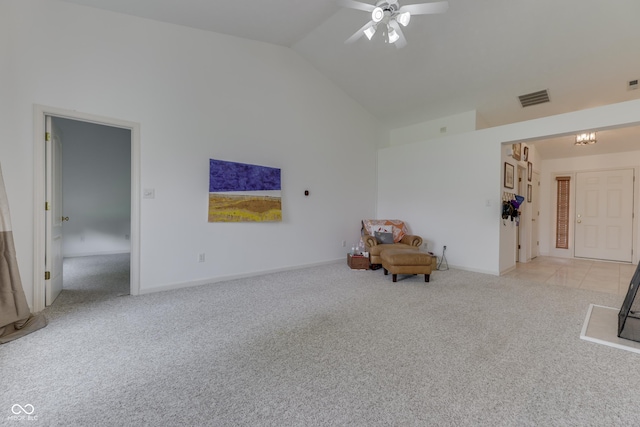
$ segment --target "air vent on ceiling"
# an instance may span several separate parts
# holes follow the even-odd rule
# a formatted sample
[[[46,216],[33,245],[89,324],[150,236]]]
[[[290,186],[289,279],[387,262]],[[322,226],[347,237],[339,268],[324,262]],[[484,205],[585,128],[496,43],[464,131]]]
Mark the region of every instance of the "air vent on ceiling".
[[[547,90],[539,91],[519,96],[520,104],[521,102],[522,107],[526,107],[534,105],[542,104],[543,103],[550,102],[549,96]]]

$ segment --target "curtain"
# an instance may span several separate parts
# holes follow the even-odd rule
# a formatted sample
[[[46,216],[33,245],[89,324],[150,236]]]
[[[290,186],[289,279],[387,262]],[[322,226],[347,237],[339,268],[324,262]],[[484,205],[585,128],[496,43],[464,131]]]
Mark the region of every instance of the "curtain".
[[[9,205],[1,170],[0,166],[0,345],[21,337],[44,327],[47,323],[46,319],[42,314],[32,315],[26,300],[19,273],[16,256],[10,217]]]

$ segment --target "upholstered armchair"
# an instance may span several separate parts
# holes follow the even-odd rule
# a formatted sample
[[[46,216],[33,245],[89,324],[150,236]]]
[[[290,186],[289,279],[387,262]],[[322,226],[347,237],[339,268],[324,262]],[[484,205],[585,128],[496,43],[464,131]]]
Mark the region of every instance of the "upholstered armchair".
[[[361,234],[365,249],[369,254],[370,262],[371,266],[380,265],[382,261],[380,257],[381,252],[386,248],[400,248],[414,250],[418,251],[423,243],[423,239],[420,236],[408,234],[408,230],[403,221],[397,220],[363,220],[362,225]],[[393,241],[389,239],[388,233],[392,233]],[[376,231],[378,231],[378,236],[376,239]]]

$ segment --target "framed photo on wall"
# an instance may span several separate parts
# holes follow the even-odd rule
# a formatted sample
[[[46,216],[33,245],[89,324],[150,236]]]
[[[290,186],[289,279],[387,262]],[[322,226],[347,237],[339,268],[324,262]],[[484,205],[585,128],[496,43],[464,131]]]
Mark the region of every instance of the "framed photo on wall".
[[[529,162],[527,164],[527,179],[530,183],[532,180],[532,164],[533,163]]]
[[[528,184],[527,189],[527,202],[532,202],[532,185],[530,184]]]
[[[523,149],[523,155],[522,160],[524,161],[528,161],[529,150],[528,146],[525,146]]]
[[[512,149],[513,151],[512,158],[518,161],[522,160],[521,159],[521,147],[522,147],[521,143],[516,143],[518,144],[512,144]]]
[[[504,187],[512,189],[514,188],[514,165],[511,164],[505,161],[504,166]]]

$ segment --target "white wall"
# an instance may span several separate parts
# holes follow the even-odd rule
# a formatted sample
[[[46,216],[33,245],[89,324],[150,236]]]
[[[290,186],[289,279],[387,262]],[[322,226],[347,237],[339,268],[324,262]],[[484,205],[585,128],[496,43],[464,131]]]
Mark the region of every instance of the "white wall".
[[[130,251],[131,215],[131,130],[74,120],[54,118],[54,123],[58,125],[63,134],[62,164],[63,214],[69,221],[63,223],[63,256],[68,257],[104,254],[125,253]]]
[[[380,150],[378,156],[378,216],[405,219],[412,231],[428,240],[429,248],[440,255],[443,245],[447,245],[447,258],[450,265],[469,270],[498,274],[514,267],[514,239],[510,228],[502,225],[500,208],[502,189],[503,143],[521,142],[550,136],[571,134],[581,129],[629,125],[640,122],[640,99],[586,110],[450,136],[417,143],[390,147]]]
[[[519,221],[509,219],[502,221],[502,243],[500,247],[500,257],[501,263],[499,272],[503,273],[515,267],[516,261],[527,262],[531,260],[531,239],[532,235],[531,220],[533,215],[532,204],[527,201],[527,186],[534,183],[528,181],[528,163],[532,163],[532,171],[539,172],[540,168],[540,160],[535,146],[521,141],[521,156],[519,161],[511,155],[513,144],[507,144],[502,147],[500,164],[502,192],[519,195],[525,198],[519,209],[520,214]],[[505,163],[511,164],[514,168],[514,188],[504,187],[504,177]],[[523,173],[522,180],[518,185],[518,173],[520,169]],[[520,249],[515,251],[518,243],[517,236],[518,232],[520,236]],[[528,149],[528,158],[524,160],[525,147]]]
[[[612,154],[547,160],[542,161],[541,187],[540,249],[542,254],[547,255],[565,257],[573,257],[574,246],[573,241],[574,233],[573,222],[570,223],[569,239],[569,249],[555,249],[555,210],[556,186],[555,177],[561,175],[571,176],[570,193],[571,197],[570,212],[570,217],[573,217],[573,209],[575,205],[575,174],[579,172],[594,171],[610,169],[634,169],[636,177],[634,199],[635,216],[634,220],[634,253],[633,262],[638,263],[638,248],[640,248],[640,242],[638,235],[640,214],[638,215],[640,203],[640,191],[638,183],[638,178],[640,170],[640,150],[629,152]]]
[[[501,146],[501,160],[499,164],[501,193],[500,206],[500,210],[502,210],[502,202],[505,198],[510,199],[512,194],[520,193],[517,190],[518,168],[519,162],[514,159],[511,155],[512,149],[512,145]],[[515,244],[516,246],[518,228],[515,221],[510,218],[501,220],[501,230],[503,241],[509,243],[500,246],[500,258],[501,262],[500,269],[501,273],[515,265],[516,259]],[[505,163],[513,167],[514,181],[514,188],[509,188],[504,186],[505,180]]]
[[[477,115],[475,110],[471,111],[438,119],[390,130],[390,146],[412,143],[441,137],[445,135],[449,135],[473,131],[477,129],[476,124],[476,119]]]
[[[107,12],[52,0],[3,0],[0,4],[1,30],[11,41],[11,51],[2,56],[3,90],[10,84],[12,93],[0,99],[0,109],[12,112],[0,131],[0,150],[9,199],[12,207],[18,260],[28,300],[32,301],[33,271],[33,220],[39,201],[34,201],[34,160],[33,111],[36,104],[139,123],[141,135],[141,187],[155,189],[155,199],[141,201],[140,292],[146,292],[213,281],[225,278],[342,259],[346,251],[340,243],[358,240],[361,218],[374,216],[376,193],[375,148],[380,142],[374,119],[291,49]],[[283,222],[277,223],[243,224],[207,223],[208,167],[211,158],[282,168]],[[198,253],[206,253],[206,263],[197,263]],[[4,168],[5,159],[10,160],[10,167]]]

